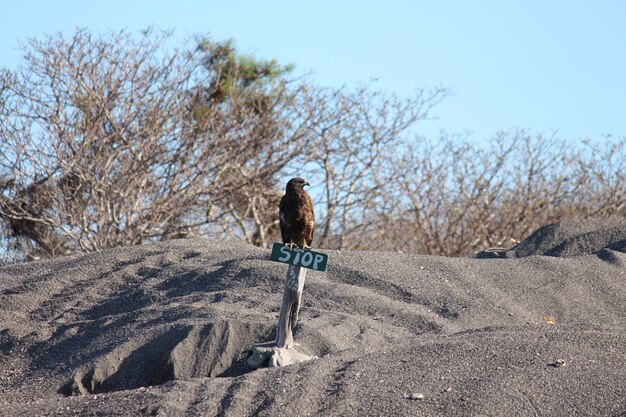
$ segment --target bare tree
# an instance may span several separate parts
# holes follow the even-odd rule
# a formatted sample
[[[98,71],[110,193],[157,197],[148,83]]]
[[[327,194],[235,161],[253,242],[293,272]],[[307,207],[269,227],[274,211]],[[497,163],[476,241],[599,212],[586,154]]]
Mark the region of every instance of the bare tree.
[[[574,146],[562,140],[521,131],[501,132],[483,146],[445,133],[435,140],[416,136],[416,127],[448,93],[447,89],[422,90],[404,100],[377,92],[370,85],[355,90],[323,88],[290,76],[291,67],[238,54],[230,41],[215,42],[199,36],[180,49],[166,49],[168,34],[147,30],[137,37],[125,32],[98,37],[79,29],[69,40],[59,34],[25,44],[25,61],[21,69],[0,71],[0,258],[10,261],[92,251],[155,240],[194,236],[240,239],[263,247],[278,239],[278,203],[290,175],[305,176],[313,185],[318,227],[314,245],[325,248],[398,251],[446,255],[467,255],[491,246],[509,246],[543,224],[575,216],[625,214],[624,183],[626,139],[607,138],[603,144],[584,143]]]
[[[533,136],[523,131],[501,132],[485,145],[472,144],[464,138],[444,136],[437,142],[424,139],[415,141],[402,152],[394,155],[387,161],[390,170],[395,170],[396,181],[392,182],[390,197],[397,203],[393,209],[380,211],[369,219],[367,223],[374,225],[373,238],[355,244],[355,246],[375,250],[389,250],[452,256],[469,255],[490,247],[510,247],[541,226],[569,218],[599,215],[626,215],[624,180],[626,157],[626,139],[608,141],[602,146],[587,143],[576,146],[553,137]]]
[[[250,59],[238,59],[229,43],[204,43],[201,47],[167,53],[162,47],[168,35],[146,31],[138,41],[125,31],[105,38],[95,38],[87,31],[78,31],[69,41],[58,35],[28,42],[25,65],[19,72],[3,71],[0,77],[0,137],[0,215],[17,251],[30,257],[52,256],[79,251],[92,251],[114,246],[139,244],[147,240],[207,233],[265,242],[273,226],[275,214],[267,208],[277,200],[274,177],[300,151],[309,134],[306,115],[297,110],[302,88],[287,88],[287,81],[279,78],[287,71],[272,63],[258,63],[259,73],[249,74],[253,65]]]
[[[392,155],[403,152],[407,145],[410,129],[419,121],[427,118],[430,110],[449,93],[443,87],[430,91],[419,91],[409,99],[401,100],[394,96],[386,96],[367,87],[361,87],[355,91],[337,90],[328,92],[322,101],[323,111],[315,127],[316,137],[312,144],[314,151],[305,166],[310,176],[323,185],[323,192],[318,200],[320,215],[317,241],[320,246],[341,249],[368,248],[367,240],[372,238],[373,213],[393,211],[396,206],[397,189],[393,185],[395,172],[389,162]]]

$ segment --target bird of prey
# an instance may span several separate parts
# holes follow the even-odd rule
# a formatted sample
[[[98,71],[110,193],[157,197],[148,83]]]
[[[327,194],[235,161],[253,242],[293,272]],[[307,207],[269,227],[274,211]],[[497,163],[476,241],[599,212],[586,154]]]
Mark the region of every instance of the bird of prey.
[[[310,248],[312,242],[315,225],[315,221],[312,201],[308,193],[304,190],[304,186],[310,185],[307,181],[299,177],[295,177],[288,181],[285,194],[280,201],[279,210],[279,221],[283,244],[293,250],[294,246],[300,247],[304,249]]]

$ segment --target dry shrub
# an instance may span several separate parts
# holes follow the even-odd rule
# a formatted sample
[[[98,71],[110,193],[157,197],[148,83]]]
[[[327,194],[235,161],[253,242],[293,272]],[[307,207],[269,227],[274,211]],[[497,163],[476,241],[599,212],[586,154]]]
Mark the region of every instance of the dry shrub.
[[[26,43],[24,65],[16,70],[2,69],[0,80],[0,257],[6,262],[92,251],[162,239],[201,236],[216,239],[236,238],[264,247],[278,239],[277,206],[287,179],[294,174],[305,176],[313,185],[318,223],[315,245],[328,248],[401,251],[445,255],[467,255],[490,246],[507,246],[543,224],[577,216],[624,214],[625,139],[608,139],[600,145],[588,142],[573,146],[554,137],[534,136],[523,131],[503,132],[484,145],[444,134],[435,140],[415,137],[416,126],[447,93],[446,89],[423,90],[404,100],[363,87],[355,90],[321,88],[303,79],[290,79],[290,67],[237,54],[231,43],[195,38],[184,49],[166,49],[168,34],[146,31],[137,38],[126,32],[97,37],[80,29],[69,39],[56,35]]]
[[[77,252],[95,251],[115,246],[140,244],[150,240],[193,235],[232,236],[248,240],[269,235],[278,216],[266,208],[276,203],[274,175],[298,155],[309,134],[301,87],[288,88],[282,76],[289,71],[271,62],[257,61],[258,73],[249,74],[248,62],[235,54],[230,43],[193,42],[199,47],[168,52],[164,47],[168,35],[147,31],[138,39],[125,32],[96,39],[87,31],[79,31],[69,40],[58,34],[41,41],[31,40],[25,48],[25,65],[18,71],[3,70],[0,79],[0,214],[5,232],[5,257],[46,257]]]
[[[624,183],[626,168],[626,139],[605,141],[601,146],[587,142],[576,145],[556,138],[529,134],[523,130],[500,133],[485,145],[475,144],[461,138],[442,137],[436,142],[425,140],[414,142],[406,150],[392,157],[389,169],[395,169],[395,176],[384,189],[389,196],[385,204],[372,204],[366,222],[357,222],[352,226],[353,230],[364,229],[363,233],[350,233],[350,239],[344,242],[344,248],[399,251],[451,256],[469,255],[490,247],[510,247],[541,226],[569,218],[595,216],[626,215]]]

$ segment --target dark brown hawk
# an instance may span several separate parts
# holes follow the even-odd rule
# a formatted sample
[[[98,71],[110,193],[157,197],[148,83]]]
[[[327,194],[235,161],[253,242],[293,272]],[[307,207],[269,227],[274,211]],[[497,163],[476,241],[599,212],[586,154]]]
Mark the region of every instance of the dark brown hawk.
[[[291,249],[296,246],[306,249],[311,247],[315,225],[315,221],[312,201],[310,197],[303,187],[311,184],[301,178],[297,177],[291,179],[286,186],[286,192],[280,201],[279,210],[279,217],[280,227],[283,243]]]

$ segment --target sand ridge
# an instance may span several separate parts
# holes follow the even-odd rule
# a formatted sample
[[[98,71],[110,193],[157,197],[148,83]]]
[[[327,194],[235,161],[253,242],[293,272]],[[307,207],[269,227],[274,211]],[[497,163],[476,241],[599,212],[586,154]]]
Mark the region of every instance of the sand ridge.
[[[269,251],[236,242],[220,242],[197,239],[175,240],[0,268],[0,416],[69,415],[220,415],[231,416],[310,415],[356,416],[379,415],[608,415],[626,413],[626,267],[626,220],[617,218],[568,221],[541,229],[514,248],[480,258],[450,258],[393,253],[324,251],[330,255],[328,272],[308,272],[295,339],[299,349],[319,359],[283,368],[250,370],[245,363],[251,344],[273,339],[287,266],[269,261]]]

